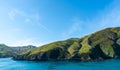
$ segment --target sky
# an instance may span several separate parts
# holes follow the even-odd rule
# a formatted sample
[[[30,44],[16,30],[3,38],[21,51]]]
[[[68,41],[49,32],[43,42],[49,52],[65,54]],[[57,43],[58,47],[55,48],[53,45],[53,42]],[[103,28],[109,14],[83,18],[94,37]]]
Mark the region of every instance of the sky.
[[[120,25],[120,1],[118,0],[0,0],[0,43],[3,43],[10,46],[15,46],[32,45],[39,46],[52,42],[61,40],[65,40],[71,38],[79,38],[84,36],[95,32],[102,29],[110,27],[119,27]]]

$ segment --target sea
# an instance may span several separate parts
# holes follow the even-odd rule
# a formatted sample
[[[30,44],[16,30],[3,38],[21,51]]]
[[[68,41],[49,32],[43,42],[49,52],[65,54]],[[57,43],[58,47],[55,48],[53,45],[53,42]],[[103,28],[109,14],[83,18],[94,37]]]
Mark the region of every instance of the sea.
[[[69,62],[71,61],[48,61],[44,62],[32,61],[17,61],[13,60],[10,58],[0,58],[0,70],[120,70],[120,60],[115,60],[115,59],[103,61],[91,62],[83,62],[75,61],[73,62],[74,61]]]

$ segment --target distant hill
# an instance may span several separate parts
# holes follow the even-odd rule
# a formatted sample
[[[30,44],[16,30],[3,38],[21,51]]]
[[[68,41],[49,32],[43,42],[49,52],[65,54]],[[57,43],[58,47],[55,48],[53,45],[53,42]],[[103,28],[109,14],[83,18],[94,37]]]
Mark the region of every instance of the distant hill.
[[[12,50],[13,49],[9,47],[4,44],[0,44],[0,58],[11,57],[15,56],[17,54]]]
[[[49,44],[47,44],[43,46],[41,46],[37,48],[30,50],[26,52],[14,57],[13,59],[20,60],[27,60],[42,61],[59,60],[71,60],[86,61],[90,61],[103,60],[116,58],[120,58],[120,27],[117,27],[113,28],[107,28],[103,30],[95,32],[96,33],[91,34],[81,38],[72,38],[67,40],[54,42]]]
[[[16,47],[10,47],[4,44],[0,44],[0,58],[3,58],[16,56],[21,53],[24,52],[25,52],[34,48],[36,47],[31,45],[26,46]]]
[[[34,48],[36,48],[36,46],[29,45],[27,46],[23,46],[11,47],[17,54],[19,54],[23,52],[25,52]]]

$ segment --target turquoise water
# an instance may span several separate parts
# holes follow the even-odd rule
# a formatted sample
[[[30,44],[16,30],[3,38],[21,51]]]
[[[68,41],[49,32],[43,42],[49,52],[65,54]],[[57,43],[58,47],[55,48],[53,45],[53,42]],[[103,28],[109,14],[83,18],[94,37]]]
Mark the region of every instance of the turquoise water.
[[[0,61],[0,70],[120,70],[120,60],[111,60],[99,62],[40,62],[26,61],[16,61],[12,60],[9,58],[1,58]]]

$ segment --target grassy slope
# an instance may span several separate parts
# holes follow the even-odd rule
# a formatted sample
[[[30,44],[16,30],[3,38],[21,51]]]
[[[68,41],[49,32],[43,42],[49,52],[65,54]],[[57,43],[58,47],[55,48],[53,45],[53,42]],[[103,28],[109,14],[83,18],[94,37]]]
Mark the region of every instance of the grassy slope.
[[[116,53],[120,53],[118,52],[114,52],[117,50],[113,47],[117,47],[115,46],[118,45],[120,45],[120,38],[119,40],[120,36],[120,28],[118,27],[116,28],[109,28],[99,31],[87,36],[83,37],[84,38],[68,39],[69,40],[55,42],[42,46],[39,47],[34,49],[21,54],[21,56],[25,56],[25,55],[27,56],[36,55],[42,52],[48,52],[54,49],[59,48],[60,48],[66,51],[67,53],[68,51],[69,56],[72,56],[77,53],[77,54],[81,55],[84,54],[89,53],[91,52],[91,48],[92,49],[98,45],[100,46],[100,48],[104,54],[105,55],[110,56],[108,57],[113,57]],[[117,46],[118,50],[120,48]]]

